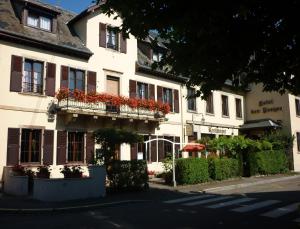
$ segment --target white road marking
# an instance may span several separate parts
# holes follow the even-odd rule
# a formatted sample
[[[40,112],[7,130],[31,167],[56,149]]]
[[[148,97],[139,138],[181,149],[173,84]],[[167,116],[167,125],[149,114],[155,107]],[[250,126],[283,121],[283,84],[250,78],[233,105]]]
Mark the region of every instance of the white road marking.
[[[300,203],[295,203],[290,205],[289,205],[279,208],[276,209],[265,213],[260,215],[267,217],[274,218],[276,218],[282,216],[295,211],[299,209],[299,207]]]
[[[176,203],[180,203],[192,200],[203,199],[208,197],[215,196],[210,194],[204,194],[206,195],[201,195],[188,197],[176,199],[170,200],[168,201],[164,201],[164,203],[171,204]]]
[[[231,206],[237,204],[248,202],[256,199],[254,198],[239,198],[241,199],[237,199],[230,201],[220,203],[208,206],[206,207],[214,209],[219,208],[225,207],[227,206]]]
[[[278,203],[282,202],[278,200],[265,200],[267,201],[262,201],[257,203],[245,206],[233,209],[231,211],[239,212],[241,213],[248,212],[265,207]]]
[[[234,198],[231,196],[221,196],[217,197],[204,200],[192,202],[184,204],[182,205],[187,206],[193,206],[198,205],[205,204],[218,201],[229,199]]]

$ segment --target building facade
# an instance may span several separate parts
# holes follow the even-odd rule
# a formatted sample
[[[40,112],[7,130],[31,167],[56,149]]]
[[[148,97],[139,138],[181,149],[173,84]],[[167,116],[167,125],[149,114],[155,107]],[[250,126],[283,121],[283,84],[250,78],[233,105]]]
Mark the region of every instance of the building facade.
[[[121,25],[121,20],[101,14],[101,6],[91,7],[77,15],[56,7],[33,0],[5,0],[0,2],[0,64],[3,80],[0,86],[0,133],[0,139],[2,143],[0,147],[0,178],[4,167],[18,164],[34,167],[42,165],[52,165],[52,176],[57,177],[63,176],[59,171],[62,165],[85,165],[90,163],[98,146],[93,142],[92,133],[98,129],[108,127],[128,129],[143,135],[145,141],[158,138],[162,138],[178,143],[187,142],[204,136],[237,135],[239,126],[244,123],[244,95],[234,93],[225,86],[223,91],[214,91],[207,101],[199,99],[186,99],[196,89],[187,89],[184,85],[184,77],[169,76],[162,71],[151,69],[151,63],[159,60],[164,49],[163,43],[154,51],[149,44],[151,36],[142,42],[131,36],[127,39],[112,29]],[[74,92],[78,90],[87,93],[107,94],[123,98],[149,100],[154,100],[170,106],[170,112],[166,115],[147,109],[133,108],[127,105],[117,106],[111,103],[101,102],[94,104],[74,100],[72,96],[58,100],[56,96],[60,89],[67,89]],[[160,141],[152,141],[146,148],[144,143],[131,145],[123,144],[118,147],[116,158],[121,160],[146,159],[149,165],[149,170],[162,170],[161,162],[172,147],[171,143]]]

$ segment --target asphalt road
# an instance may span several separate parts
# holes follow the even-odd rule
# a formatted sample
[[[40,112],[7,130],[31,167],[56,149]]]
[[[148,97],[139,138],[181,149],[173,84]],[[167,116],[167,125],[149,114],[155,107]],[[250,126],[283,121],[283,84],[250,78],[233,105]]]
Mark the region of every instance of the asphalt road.
[[[111,228],[249,228],[253,229],[260,228],[282,228],[286,229],[293,228],[300,228],[300,216],[298,208],[300,204],[300,179],[292,180],[254,186],[236,190],[214,193],[198,193],[194,191],[190,193],[185,193],[175,192],[168,190],[151,190],[144,195],[146,202],[119,205],[89,210],[59,213],[35,214],[22,215],[18,214],[0,214],[0,229],[13,228],[78,228],[82,229]],[[140,198],[143,194],[137,194]],[[131,199],[135,195],[130,195]]]

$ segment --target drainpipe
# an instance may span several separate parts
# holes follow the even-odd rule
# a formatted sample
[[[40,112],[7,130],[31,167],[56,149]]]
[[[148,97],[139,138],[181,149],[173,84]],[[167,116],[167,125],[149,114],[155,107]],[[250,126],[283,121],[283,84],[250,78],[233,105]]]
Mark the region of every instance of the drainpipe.
[[[185,142],[185,138],[184,123],[184,117],[183,112],[184,114],[183,109],[183,100],[182,89],[184,85],[181,85],[180,88],[180,102],[181,108],[180,106],[181,113],[180,111],[181,115],[181,124],[182,128],[181,126],[182,132],[182,142]],[[181,144],[180,147],[181,149]]]

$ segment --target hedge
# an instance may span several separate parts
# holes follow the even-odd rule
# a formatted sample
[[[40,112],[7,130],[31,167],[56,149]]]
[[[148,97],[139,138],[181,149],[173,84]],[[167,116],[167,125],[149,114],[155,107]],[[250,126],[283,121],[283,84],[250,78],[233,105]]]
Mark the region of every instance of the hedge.
[[[123,161],[115,160],[108,166],[107,173],[108,178],[110,185],[110,189],[114,191],[123,190],[136,190],[141,189],[148,186],[147,162],[143,160],[139,160]]]
[[[212,158],[210,159],[209,160],[209,174],[211,179],[216,180],[223,180],[231,178],[240,176],[240,169],[239,160],[230,158]]]
[[[271,151],[263,151],[252,153],[250,153],[249,158],[250,174],[253,175],[261,174],[265,175],[270,174],[284,173],[288,171],[288,160],[286,155],[284,151],[282,150],[278,150],[274,151],[270,150]]]
[[[176,180],[178,184],[194,184],[204,182],[209,180],[208,166],[208,162],[206,159],[202,158],[185,158],[187,159],[181,158],[183,159],[178,159],[176,162]]]

